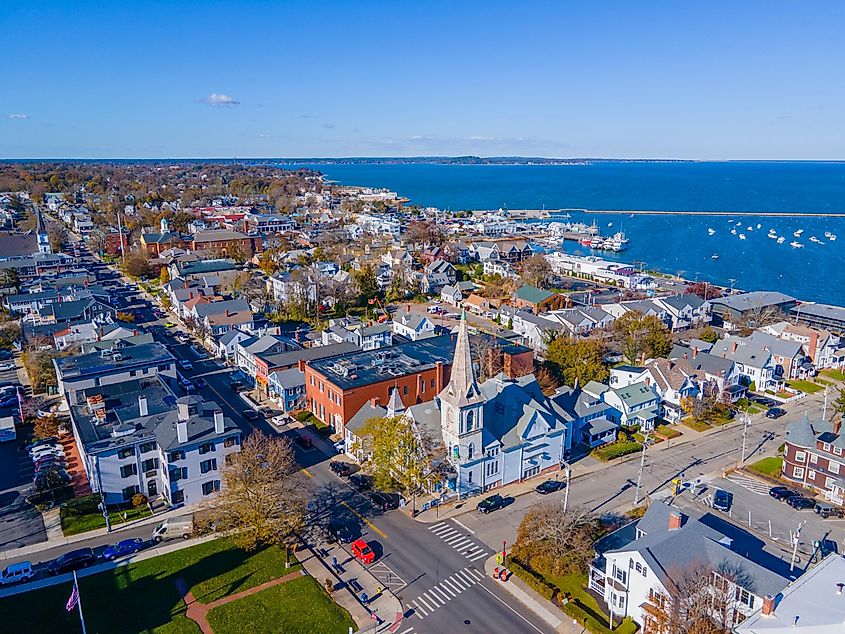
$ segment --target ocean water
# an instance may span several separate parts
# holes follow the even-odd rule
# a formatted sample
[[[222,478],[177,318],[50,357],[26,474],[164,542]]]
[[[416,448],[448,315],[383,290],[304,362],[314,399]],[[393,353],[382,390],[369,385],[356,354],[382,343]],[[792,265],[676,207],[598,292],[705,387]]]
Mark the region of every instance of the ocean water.
[[[845,218],[801,217],[809,213],[845,213],[845,163],[763,162],[650,163],[617,161],[574,165],[524,165],[482,166],[414,164],[362,164],[308,165],[343,184],[390,188],[417,204],[455,210],[472,209],[545,209],[577,208],[610,210],[729,211],[732,216],[646,216],[642,215],[573,213],[573,221],[596,222],[604,235],[623,229],[630,239],[629,249],[618,254],[600,253],[601,257],[629,262],[644,262],[646,267],[668,273],[748,290],[778,290],[807,300],[845,305]],[[753,217],[742,212],[790,212],[796,217]],[[589,255],[592,250],[567,242],[564,251]],[[786,239],[782,245],[767,237],[770,228]],[[804,248],[789,247],[791,241],[800,241]],[[825,237],[825,231],[837,235],[836,242]],[[821,244],[808,240],[815,235]],[[792,234],[803,228],[800,238]]]

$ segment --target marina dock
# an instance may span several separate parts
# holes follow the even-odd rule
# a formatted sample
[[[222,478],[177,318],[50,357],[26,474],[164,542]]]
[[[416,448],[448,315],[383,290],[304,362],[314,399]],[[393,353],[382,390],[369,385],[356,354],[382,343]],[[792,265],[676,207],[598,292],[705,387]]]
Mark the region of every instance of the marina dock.
[[[597,214],[653,215],[678,215],[701,216],[760,217],[816,217],[845,218],[845,212],[772,212],[754,211],[750,212],[742,211],[694,211],[646,210],[604,210],[575,208],[559,209],[559,213],[566,213],[575,212]]]

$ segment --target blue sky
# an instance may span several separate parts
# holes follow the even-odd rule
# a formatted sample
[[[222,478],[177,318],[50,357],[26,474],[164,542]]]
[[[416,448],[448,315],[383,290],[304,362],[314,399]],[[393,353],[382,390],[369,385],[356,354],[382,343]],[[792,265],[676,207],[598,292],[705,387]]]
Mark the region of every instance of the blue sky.
[[[85,1],[6,0],[0,3],[0,31],[4,36],[0,80],[0,157],[181,157],[493,155],[727,159],[845,159],[845,83],[843,79],[845,3],[784,0],[704,2],[593,1],[571,2],[347,1],[343,2]]]

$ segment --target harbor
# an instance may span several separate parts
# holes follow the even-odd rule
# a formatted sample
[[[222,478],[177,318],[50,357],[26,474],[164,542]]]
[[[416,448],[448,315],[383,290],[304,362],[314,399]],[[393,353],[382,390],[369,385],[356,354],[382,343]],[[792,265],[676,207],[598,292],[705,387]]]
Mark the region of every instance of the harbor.
[[[723,216],[774,217],[795,218],[806,217],[845,218],[845,212],[778,212],[756,211],[730,211],[708,210],[620,210],[573,208],[560,209],[560,213],[583,213],[609,215],[624,215],[691,216]]]

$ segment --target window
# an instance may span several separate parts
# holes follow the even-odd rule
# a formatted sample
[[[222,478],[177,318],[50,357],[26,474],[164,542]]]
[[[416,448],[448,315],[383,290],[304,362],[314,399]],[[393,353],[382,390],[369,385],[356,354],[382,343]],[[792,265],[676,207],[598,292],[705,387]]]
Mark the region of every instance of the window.
[[[835,484],[835,479],[828,476],[825,480],[825,489],[830,490],[832,490]]]
[[[324,392],[324,382],[320,381],[319,386],[319,390],[321,393]]]
[[[172,493],[172,500],[173,504],[180,504],[184,503],[184,491],[179,490]]]
[[[812,464],[816,464],[818,460],[818,456],[815,454],[811,453],[810,456],[809,462]]]
[[[637,573],[642,573],[642,566],[640,562],[636,562],[635,564],[635,568]]]
[[[807,475],[807,479],[810,480],[815,480],[816,476],[816,471],[814,470],[809,470]]]
[[[800,467],[794,467],[793,470],[793,476],[797,478],[803,478],[804,474],[804,468]]]
[[[830,444],[828,443],[822,443],[822,450],[826,452],[830,452]]]
[[[806,461],[806,453],[803,451],[799,451],[795,453],[794,457],[796,462],[800,462],[802,463]]]
[[[169,462],[173,462],[185,459],[185,453],[182,449],[169,453]]]
[[[467,482],[471,484],[473,480],[473,472],[471,471],[469,471],[467,475]]]
[[[435,388],[435,379],[431,379],[430,384],[430,386],[432,389]]]
[[[627,579],[627,573],[624,569],[617,567],[614,563],[613,570],[613,575],[617,580],[623,584],[625,584]]]
[[[835,446],[834,445],[833,452],[834,454],[839,456],[843,455],[843,450],[841,447]]]
[[[836,474],[838,474],[840,469],[840,465],[839,463],[834,461],[830,461],[829,464],[828,469],[831,473]]]
[[[128,457],[133,456],[135,452],[134,448],[123,448],[118,451],[118,459],[124,459]]]
[[[131,464],[125,465],[120,468],[120,473],[122,478],[126,478],[133,475],[137,475],[137,464]]]
[[[130,370],[130,377],[135,377],[137,375],[137,371],[135,370]]]
[[[750,608],[754,608],[754,595],[747,590],[737,586],[735,596],[736,600]]]
[[[200,463],[200,469],[202,474],[208,473],[210,471],[217,469],[217,459],[211,459],[209,460],[205,460]]]
[[[644,565],[642,571],[643,577],[647,577],[648,571],[647,567],[645,566]]]
[[[156,446],[156,442],[148,442],[146,443],[142,443],[140,446],[140,451],[142,454],[145,453],[155,450]]]
[[[209,495],[215,492],[220,490],[220,480],[213,480],[202,484],[202,491],[203,495]]]
[[[199,454],[205,454],[214,451],[214,443],[212,442],[210,443],[205,443],[200,445],[199,448]]]
[[[424,379],[423,378],[420,382],[420,390],[424,395],[426,388],[426,384]]]
[[[466,432],[472,431],[474,427],[474,411],[470,410],[467,414],[466,419]]]
[[[142,462],[141,470],[145,472],[152,471],[158,469],[159,463],[158,458],[153,458],[151,459],[147,459]]]
[[[474,443],[470,442],[468,446],[467,454],[467,458],[468,460],[472,460],[474,456],[474,452],[475,446],[474,448]]]
[[[239,439],[236,437],[225,438],[223,445],[226,448],[228,448],[238,444]]]
[[[188,467],[177,467],[169,471],[169,477],[172,482],[175,482],[183,479],[187,479],[188,475]]]
[[[123,500],[129,500],[136,494],[140,492],[140,489],[138,485],[134,485],[125,488],[122,490]]]

